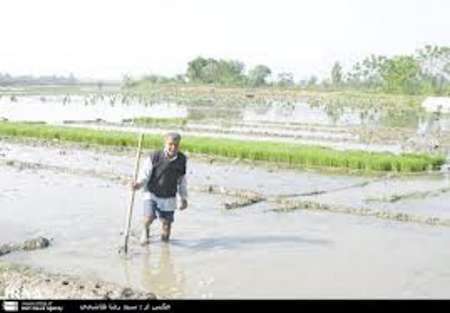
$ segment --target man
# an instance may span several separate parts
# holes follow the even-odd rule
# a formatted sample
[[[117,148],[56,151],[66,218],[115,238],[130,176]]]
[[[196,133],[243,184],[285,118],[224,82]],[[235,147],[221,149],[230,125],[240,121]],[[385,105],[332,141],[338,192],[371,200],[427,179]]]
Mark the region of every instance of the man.
[[[150,224],[158,217],[162,223],[162,229],[161,240],[166,242],[170,239],[171,226],[174,220],[174,212],[177,207],[177,194],[179,195],[181,203],[179,209],[182,210],[186,209],[188,205],[187,198],[187,191],[186,168],[187,159],[185,155],[179,151],[181,136],[177,133],[168,133],[165,137],[165,141],[164,150],[159,150],[151,153],[136,182],[132,182],[131,187],[137,190],[144,187],[143,206],[144,212],[144,229],[141,238],[141,244],[145,245],[149,243]]]

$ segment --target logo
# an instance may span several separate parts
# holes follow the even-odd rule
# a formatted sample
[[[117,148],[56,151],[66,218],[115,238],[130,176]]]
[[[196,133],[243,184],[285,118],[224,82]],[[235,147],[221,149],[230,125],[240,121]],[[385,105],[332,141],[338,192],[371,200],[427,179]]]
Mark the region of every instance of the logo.
[[[3,308],[5,312],[18,312],[19,310],[19,305],[18,301],[3,301]]]

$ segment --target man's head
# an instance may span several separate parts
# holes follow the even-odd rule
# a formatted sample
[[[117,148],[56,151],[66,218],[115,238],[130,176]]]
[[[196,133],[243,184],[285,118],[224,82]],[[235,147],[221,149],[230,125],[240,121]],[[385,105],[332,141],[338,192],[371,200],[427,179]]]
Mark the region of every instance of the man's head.
[[[165,150],[169,157],[174,157],[178,152],[181,139],[181,138],[180,134],[173,132],[171,132],[166,134],[165,139]]]

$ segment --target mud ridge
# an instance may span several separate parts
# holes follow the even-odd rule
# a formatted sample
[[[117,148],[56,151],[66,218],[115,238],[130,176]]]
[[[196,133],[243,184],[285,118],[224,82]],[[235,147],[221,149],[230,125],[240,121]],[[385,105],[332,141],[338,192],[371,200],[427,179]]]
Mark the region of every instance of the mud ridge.
[[[325,194],[325,193],[365,186],[370,182],[366,181],[361,183],[328,190],[322,190],[296,194],[273,195],[269,197],[253,191],[227,188],[215,185],[204,185],[190,186],[189,190],[199,192],[229,196],[237,198],[236,200],[224,202],[223,204],[225,209],[237,209],[263,202],[268,202],[277,205],[272,211],[283,212],[288,212],[299,209],[313,210],[364,216],[371,216],[383,219],[403,222],[442,226],[450,226],[450,220],[436,217],[414,215],[402,212],[395,212],[381,211],[365,208],[336,207],[307,200],[289,199],[287,198]],[[82,175],[110,180],[118,181],[125,184],[130,181],[131,177],[104,172],[98,172],[94,170],[72,169],[60,166],[44,165],[44,164],[10,160],[0,160],[0,164],[4,164],[21,169],[41,169],[50,170],[77,175]],[[443,192],[439,190],[435,192]]]
[[[417,199],[423,199],[429,197],[434,197],[439,196],[450,191],[450,187],[443,187],[445,188],[440,188],[436,190],[424,191],[420,191],[402,194],[394,194],[387,197],[378,197],[380,198],[373,197],[369,197],[365,199],[365,202],[385,202],[394,203],[402,200]]]
[[[154,293],[137,290],[111,283],[93,279],[83,279],[78,277],[60,274],[47,273],[42,270],[33,269],[29,267],[0,261],[0,299],[157,299]]]
[[[366,208],[353,208],[341,206],[334,206],[317,202],[306,200],[279,200],[277,202],[278,206],[270,211],[281,212],[289,212],[297,210],[322,211],[336,213],[341,213],[362,216],[369,216],[387,220],[402,222],[424,224],[436,226],[441,226],[450,227],[450,219],[410,214],[409,213],[388,211],[383,211]]]
[[[2,256],[15,251],[26,251],[46,248],[50,246],[51,240],[48,239],[44,237],[38,237],[34,239],[26,240],[25,242],[18,244],[13,243],[5,244],[0,245],[0,256]]]

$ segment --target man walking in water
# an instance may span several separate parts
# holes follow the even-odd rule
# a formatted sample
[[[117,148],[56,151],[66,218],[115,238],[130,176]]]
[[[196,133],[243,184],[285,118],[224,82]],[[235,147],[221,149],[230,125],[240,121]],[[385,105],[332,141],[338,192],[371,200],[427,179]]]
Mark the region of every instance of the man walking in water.
[[[187,159],[185,155],[179,151],[181,136],[177,133],[168,133],[165,137],[164,149],[155,151],[151,153],[144,166],[136,182],[132,182],[131,187],[136,190],[144,187],[143,205],[144,227],[140,242],[144,245],[149,243],[150,224],[157,218],[161,219],[162,227],[161,240],[165,242],[169,241],[171,230],[171,226],[174,220],[174,212],[177,207],[177,193],[180,198],[180,210],[186,209],[188,205],[187,198],[187,190],[186,169]]]

